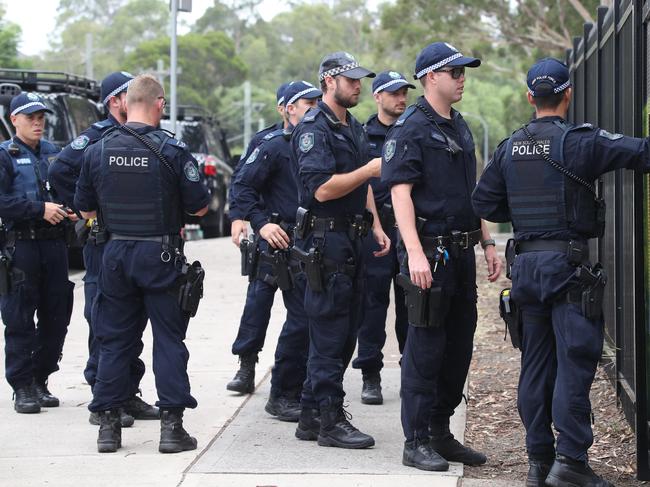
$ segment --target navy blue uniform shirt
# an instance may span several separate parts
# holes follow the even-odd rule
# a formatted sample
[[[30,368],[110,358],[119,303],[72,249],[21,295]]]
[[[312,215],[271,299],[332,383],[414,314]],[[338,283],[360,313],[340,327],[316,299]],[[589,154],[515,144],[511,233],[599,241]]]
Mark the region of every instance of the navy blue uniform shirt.
[[[423,230],[425,234],[448,234],[451,230],[470,231],[480,228],[480,221],[473,213],[470,197],[476,183],[476,167],[475,146],[471,132],[462,116],[452,108],[452,119],[447,119],[437,114],[423,96],[417,100],[432,116],[436,123],[429,120],[423,111],[411,105],[389,130],[383,151],[381,178],[389,187],[399,184],[413,184],[411,195],[416,216],[427,219],[427,223]],[[454,154],[452,150],[454,143],[461,149]]]
[[[276,130],[282,129],[284,125],[282,121],[265,128],[255,134],[250,141],[246,150],[241,156],[239,161],[233,171],[228,199],[229,205],[229,216],[230,220],[245,219],[244,216],[239,208],[234,183],[241,168],[264,137],[270,133]]]
[[[390,126],[385,125],[379,121],[377,114],[373,114],[368,120],[364,126],[368,138],[369,156],[371,158],[382,157],[382,149]],[[380,210],[385,203],[391,203],[390,188],[386,182],[382,182],[380,177],[373,177],[368,181],[372,187],[377,210]]]
[[[26,196],[11,194],[16,176],[15,170],[12,158],[7,150],[0,149],[0,216],[5,224],[11,221],[24,221],[34,219],[42,219],[44,212],[44,201],[42,191],[35,191],[37,200],[30,199]],[[25,160],[24,167],[33,170],[37,170],[43,183],[47,182],[47,175],[48,165],[60,150],[46,140],[41,140],[34,150],[14,135],[13,140],[20,150],[20,154],[16,156],[19,160]],[[40,161],[39,167],[35,169],[30,159],[33,157]]]
[[[650,172],[650,147],[648,138],[636,138],[610,133],[585,123],[579,130],[573,130],[567,134],[564,145],[564,166],[578,176],[591,183],[604,173],[621,168]],[[476,214],[487,220],[497,222],[506,222],[511,220],[507,196],[503,165],[506,158],[507,138],[499,145],[480,178],[472,196],[472,201]],[[543,117],[529,123],[534,134],[534,124],[550,124],[556,121],[563,121],[562,117]],[[526,240],[544,236],[541,232],[537,234],[529,234],[525,236]]]
[[[249,221],[255,233],[258,233],[260,228],[269,222],[271,213],[278,213],[281,220],[288,223],[294,223],[298,204],[298,196],[295,177],[290,173],[293,171],[290,156],[291,147],[289,142],[290,134],[281,128],[266,135],[258,146],[245,161],[234,184],[239,207],[245,219]]]
[[[50,183],[58,198],[66,205],[70,207],[74,207],[74,195],[77,181],[81,172],[82,160],[85,149],[100,139],[107,130],[121,124],[110,114],[106,119],[93,124],[85,130],[69,144],[63,148],[54,162],[50,165],[49,172],[49,177]]]
[[[201,179],[202,175],[198,169],[198,164],[185,144],[170,137],[161,150],[168,160],[173,168],[182,210],[188,213],[195,213],[208,205],[210,199],[208,191]],[[74,201],[75,206],[78,210],[88,212],[98,210],[101,204],[102,176],[102,143],[91,145],[84,153],[81,172],[77,185]],[[127,124],[141,135],[158,130],[154,127],[141,124]],[[187,167],[188,161],[194,168],[190,174],[197,177],[189,178]],[[140,150],[143,146],[136,140],[131,138]],[[161,171],[168,172],[165,166],[161,164]],[[168,176],[163,179],[168,181]]]
[[[313,214],[320,217],[333,217],[358,214],[362,214],[366,208],[368,183],[363,184],[348,194],[340,198],[320,203],[314,197],[315,191],[335,174],[349,173],[361,167],[369,161],[367,138],[362,126],[348,111],[346,114],[347,126],[342,124],[324,102],[319,101],[317,106],[308,111],[293,132],[291,139],[293,157],[298,168],[300,181],[299,190],[301,206],[312,210]]]

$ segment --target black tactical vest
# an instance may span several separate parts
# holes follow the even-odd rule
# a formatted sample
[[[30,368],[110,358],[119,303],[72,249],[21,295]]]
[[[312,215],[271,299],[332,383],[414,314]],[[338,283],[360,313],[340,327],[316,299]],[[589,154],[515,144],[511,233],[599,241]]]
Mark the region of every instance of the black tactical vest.
[[[532,234],[537,238],[566,239],[574,238],[585,239],[601,236],[602,226],[598,221],[598,208],[593,193],[583,186],[567,177],[542,158],[540,150],[565,168],[564,144],[567,134],[575,130],[581,130],[583,126],[571,126],[559,121],[549,123],[533,123],[527,127],[539,145],[533,144],[522,130],[515,132],[508,141],[506,149],[505,176],[508,198],[515,238]]]
[[[115,130],[102,139],[102,177],[100,203],[103,220],[109,232],[129,236],[155,236],[179,233],[182,224],[179,203],[178,176],[172,173],[159,159],[156,155],[135,138],[119,130]],[[168,138],[166,134],[156,131],[144,135],[162,150]]]

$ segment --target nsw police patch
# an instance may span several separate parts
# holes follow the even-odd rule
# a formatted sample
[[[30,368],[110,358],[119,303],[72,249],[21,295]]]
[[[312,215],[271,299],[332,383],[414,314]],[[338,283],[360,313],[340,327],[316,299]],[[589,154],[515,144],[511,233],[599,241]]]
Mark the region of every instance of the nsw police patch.
[[[245,164],[250,164],[255,161],[260,151],[259,148],[255,148],[254,150],[249,156],[245,162]]]
[[[88,144],[90,140],[86,135],[80,135],[72,141],[71,146],[72,149],[77,150],[83,150]]]
[[[184,172],[185,176],[189,181],[194,182],[198,182],[200,179],[199,170],[194,161],[187,161],[184,166]]]
[[[396,150],[396,141],[395,139],[391,139],[386,142],[386,143],[384,147],[384,158],[386,162],[388,162],[392,159],[395,154]]]
[[[614,134],[611,133],[603,129],[602,128],[599,132],[599,136],[606,138],[613,141],[617,140],[623,137],[623,135],[618,133]]]
[[[312,132],[308,132],[301,135],[299,141],[299,147],[302,152],[305,153],[309,152],[313,147],[314,145],[314,135]]]

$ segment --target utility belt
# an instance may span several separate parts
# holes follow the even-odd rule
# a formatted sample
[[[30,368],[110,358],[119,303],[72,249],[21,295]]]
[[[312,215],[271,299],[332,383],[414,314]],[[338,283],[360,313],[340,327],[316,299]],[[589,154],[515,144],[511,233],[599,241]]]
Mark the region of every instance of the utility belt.
[[[362,215],[356,215],[336,217],[317,217],[312,215],[310,210],[300,207],[297,209],[295,233],[296,238],[301,240],[311,233],[314,233],[317,238],[323,238],[326,232],[347,232],[350,239],[362,238],[366,236],[372,227],[373,221],[373,214],[366,210]]]
[[[412,282],[409,276],[401,273],[397,275],[396,283],[404,290],[409,323],[413,326],[420,327],[440,327],[444,319],[442,307],[442,286],[434,282],[429,289],[423,289]]]
[[[241,261],[241,276],[248,276],[250,283],[257,278],[271,285],[277,285],[279,289],[283,291],[292,289],[294,286],[294,277],[302,271],[300,265],[291,258],[291,253],[289,249],[274,249],[270,248],[266,251],[260,251],[257,236],[251,240],[247,239],[242,239],[240,243]],[[266,263],[271,265],[271,274],[266,272],[260,263]]]
[[[378,208],[378,213],[380,222],[385,232],[387,229],[392,228],[396,226],[396,220],[394,212],[392,205],[388,203],[384,203],[381,208]]]
[[[460,250],[466,250],[473,247],[480,242],[482,234],[481,228],[470,232],[464,232],[452,230],[449,235],[431,236],[421,235],[420,239],[425,255],[430,259],[435,258],[436,254],[441,252],[440,248],[448,250],[449,254],[452,258],[457,258],[460,254]]]
[[[28,240],[52,240],[66,237],[66,226],[62,225],[58,225],[50,228],[44,227],[35,227],[33,226],[13,228],[7,231],[7,241]]]
[[[506,263],[506,277],[511,279],[511,269],[516,255],[529,252],[550,251],[565,253],[570,264],[576,266],[588,264],[589,260],[589,248],[587,243],[577,240],[543,240],[517,241],[514,239],[509,239],[506,245],[505,253]]]
[[[353,279],[356,275],[357,266],[352,261],[347,263],[339,263],[329,258],[325,258],[319,248],[315,247],[306,252],[299,248],[294,246],[291,250],[291,255],[300,265],[307,278],[307,282],[312,291],[319,292],[323,292],[325,288],[325,283],[330,276],[336,273],[342,273]]]

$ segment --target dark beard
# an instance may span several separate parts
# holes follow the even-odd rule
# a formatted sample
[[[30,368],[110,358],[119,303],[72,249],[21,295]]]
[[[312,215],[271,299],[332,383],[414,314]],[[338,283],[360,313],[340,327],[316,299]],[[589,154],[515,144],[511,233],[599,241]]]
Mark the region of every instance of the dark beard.
[[[349,98],[344,98],[337,92],[339,91],[335,91],[334,94],[334,99],[337,104],[347,109],[351,108],[357,105],[357,103],[353,102],[352,101],[351,97]]]

